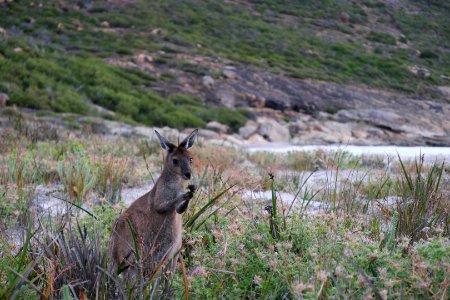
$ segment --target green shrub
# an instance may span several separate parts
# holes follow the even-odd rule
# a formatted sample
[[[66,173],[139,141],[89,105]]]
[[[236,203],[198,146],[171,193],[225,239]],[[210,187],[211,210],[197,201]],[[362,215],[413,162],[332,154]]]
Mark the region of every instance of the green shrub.
[[[439,55],[435,51],[427,49],[428,50],[424,50],[420,53],[419,58],[426,59],[439,59]]]
[[[388,33],[383,32],[379,32],[371,31],[366,38],[371,41],[377,42],[389,45],[394,45],[396,44],[396,40],[395,37]]]
[[[448,205],[446,195],[447,191],[440,189],[441,180],[443,180],[444,164],[433,163],[428,172],[425,171],[424,156],[414,162],[414,171],[410,173],[399,156],[399,159],[403,175],[399,184],[399,193],[402,197],[402,201],[397,203],[396,209],[398,213],[398,225],[396,233],[397,237],[407,236],[412,243],[422,238],[426,238],[428,231],[441,227],[448,231],[448,222],[449,218]]]

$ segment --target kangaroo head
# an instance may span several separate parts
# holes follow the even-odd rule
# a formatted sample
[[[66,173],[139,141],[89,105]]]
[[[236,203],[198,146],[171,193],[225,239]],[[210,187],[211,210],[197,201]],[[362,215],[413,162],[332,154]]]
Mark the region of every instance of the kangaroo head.
[[[167,139],[162,136],[155,129],[155,133],[156,133],[160,142],[161,147],[168,152],[165,163],[165,168],[176,174],[180,176],[185,180],[189,180],[191,177],[191,169],[192,157],[188,149],[192,147],[195,141],[198,131],[197,129],[191,133],[177,146],[169,142]]]

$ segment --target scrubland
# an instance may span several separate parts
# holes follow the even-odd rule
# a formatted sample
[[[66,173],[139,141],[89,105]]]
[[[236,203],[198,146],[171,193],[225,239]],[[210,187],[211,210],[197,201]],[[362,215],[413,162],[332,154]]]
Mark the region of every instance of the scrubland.
[[[155,141],[134,137],[107,137],[85,132],[46,133],[44,129],[26,127],[26,123],[17,122],[14,128],[0,130],[0,298],[33,299],[37,297],[65,299],[149,299],[161,297],[202,299],[209,298],[256,298],[283,299],[322,298],[389,299],[393,298],[444,299],[448,297],[450,277],[449,210],[449,168],[446,162],[424,162],[420,157],[410,161],[395,157],[356,156],[344,151],[291,152],[287,154],[249,153],[239,148],[228,148],[199,140],[194,149],[194,182],[199,188],[184,216],[183,245],[175,274],[169,276],[166,266],[151,278],[139,277],[135,282],[127,283],[111,269],[107,250],[111,227],[115,219],[130,203],[124,196],[139,188],[149,186],[157,179],[163,163],[163,152]]]

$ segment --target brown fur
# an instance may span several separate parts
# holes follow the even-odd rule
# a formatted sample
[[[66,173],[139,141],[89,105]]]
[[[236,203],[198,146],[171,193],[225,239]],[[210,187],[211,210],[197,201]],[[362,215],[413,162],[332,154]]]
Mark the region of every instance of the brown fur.
[[[139,198],[119,217],[114,226],[111,234],[110,253],[113,262],[118,271],[125,270],[128,276],[130,271],[136,271],[138,267],[142,267],[145,275],[150,275],[157,271],[157,267],[173,257],[181,247],[182,219],[181,215],[187,208],[189,201],[193,196],[195,186],[189,186],[189,191],[185,192],[183,186],[183,180],[190,179],[190,169],[191,159],[189,151],[184,146],[191,147],[197,131],[195,131],[176,147],[158,134],[162,147],[168,151],[162,173],[152,190]],[[140,258],[140,262],[136,258],[136,247]]]

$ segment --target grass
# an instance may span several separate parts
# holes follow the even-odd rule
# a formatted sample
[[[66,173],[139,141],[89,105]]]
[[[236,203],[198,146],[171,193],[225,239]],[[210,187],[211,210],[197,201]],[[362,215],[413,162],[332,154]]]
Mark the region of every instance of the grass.
[[[154,277],[140,277],[131,285],[108,268],[110,261],[107,251],[112,223],[126,206],[121,200],[119,189],[134,185],[148,184],[151,180],[149,173],[157,174],[161,166],[160,152],[153,144],[132,138],[109,139],[96,135],[74,138],[62,137],[37,141],[20,139],[20,130],[14,129],[8,132],[12,147],[0,154],[1,183],[0,188],[0,287],[0,298],[34,299],[38,297],[109,299],[116,296],[128,299],[157,297],[168,298],[182,298],[187,294],[192,298],[356,298],[371,297],[386,298],[409,297],[417,298],[446,297],[450,280],[447,270],[449,260],[448,201],[448,167],[445,163],[427,164],[422,159],[415,162],[400,160],[381,163],[376,159],[352,156],[345,152],[299,153],[298,166],[284,165],[283,159],[292,155],[245,155],[236,150],[200,143],[194,147],[194,180],[200,187],[183,217],[185,230],[182,254],[185,277],[179,268],[170,280],[165,267]],[[61,185],[67,186],[60,196],[67,201],[82,201],[62,215],[48,216],[47,212],[38,209],[29,214],[37,185]],[[267,190],[273,195],[267,201],[247,198],[247,190]],[[315,165],[301,163],[304,156],[321,158],[325,164],[317,170]],[[78,191],[90,191],[92,198],[112,201],[92,201],[83,196],[72,194],[74,185]],[[299,195],[290,203],[281,202],[280,191]],[[45,180],[43,175],[56,170],[62,168],[61,175]],[[313,174],[325,173],[324,181],[315,186]],[[32,176],[8,176],[17,173],[16,163],[23,166],[21,174],[37,174]],[[322,207],[318,211],[310,210],[317,202]],[[397,197],[394,203],[387,201],[389,197]],[[41,162],[37,168],[32,161]],[[152,153],[142,153],[150,148]]]

